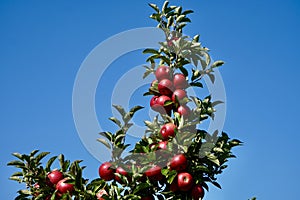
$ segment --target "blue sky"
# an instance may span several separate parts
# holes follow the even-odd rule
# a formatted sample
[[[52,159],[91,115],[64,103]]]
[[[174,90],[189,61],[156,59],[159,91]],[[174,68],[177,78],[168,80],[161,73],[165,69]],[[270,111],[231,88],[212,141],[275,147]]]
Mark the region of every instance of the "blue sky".
[[[193,35],[200,33],[203,45],[210,48],[213,58],[225,60],[227,64],[220,69],[226,89],[227,99],[227,115],[224,129],[232,136],[245,142],[244,146],[236,149],[237,159],[230,160],[228,169],[219,178],[223,190],[211,188],[205,199],[229,200],[240,200],[256,196],[260,199],[272,199],[276,200],[297,198],[299,174],[300,168],[298,147],[300,138],[298,129],[300,108],[299,103],[300,98],[298,81],[300,73],[299,65],[300,27],[300,3],[296,0],[264,0],[256,1],[220,0],[174,1],[170,3],[196,11],[191,17],[193,23],[186,29],[186,34]],[[34,149],[49,151],[54,155],[64,153],[69,160],[84,159],[84,164],[88,166],[84,175],[89,178],[98,178],[98,167],[100,163],[84,147],[76,131],[72,114],[72,91],[77,72],[85,57],[101,42],[113,35],[131,29],[156,25],[148,17],[152,11],[147,5],[148,1],[68,1],[27,1],[1,0],[0,5],[0,23],[1,27],[0,38],[0,89],[1,93],[0,106],[1,113],[0,118],[1,145],[0,184],[2,188],[0,199],[13,199],[21,185],[8,180],[9,175],[14,172],[13,168],[5,166],[7,162],[13,159],[11,152],[27,153]],[[110,103],[104,96],[110,92],[116,78],[108,78],[109,74],[122,75],[123,66],[128,69],[144,63],[145,56],[136,51],[117,60],[100,82],[97,92],[102,93],[96,95],[96,106],[98,119],[103,121],[112,115],[108,108]],[[111,124],[107,121],[103,127],[109,129]],[[151,2],[161,5],[163,1],[155,0]]]

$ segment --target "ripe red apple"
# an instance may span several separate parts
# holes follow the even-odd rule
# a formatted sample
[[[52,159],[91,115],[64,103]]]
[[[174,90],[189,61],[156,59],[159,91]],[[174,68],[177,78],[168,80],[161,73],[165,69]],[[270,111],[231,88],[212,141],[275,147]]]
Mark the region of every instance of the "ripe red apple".
[[[114,174],[114,169],[112,167],[111,163],[107,162],[104,162],[99,168],[99,174],[100,178],[101,178],[106,181],[110,181],[110,180],[114,179],[115,175]]]
[[[73,190],[74,192],[74,188],[73,184],[69,183],[67,183],[65,182],[69,179],[67,178],[65,178],[61,180],[56,184],[56,189],[57,189],[59,193],[63,194],[69,192],[70,194]]]
[[[116,170],[115,174],[116,173],[127,177],[128,176],[128,172],[121,167],[117,167]],[[116,175],[115,176],[115,180],[120,183],[123,183],[120,177]]]
[[[187,168],[187,164],[188,164],[187,160],[184,154],[177,154],[179,155],[175,155],[171,160],[170,163],[170,167],[172,170],[181,171],[185,170]]]
[[[185,98],[187,97],[187,94],[185,90],[181,89],[177,89],[173,92],[172,99],[172,100],[175,104],[176,102],[176,98],[177,96],[177,100],[180,102]]]
[[[162,180],[163,176],[161,172],[161,167],[160,167],[156,165],[150,168],[151,169],[146,170],[144,174],[146,174],[144,175],[150,179],[150,180],[157,181]]]
[[[162,149],[163,150],[167,149],[167,147],[168,141],[160,141],[158,144],[157,150],[158,149]]]
[[[170,97],[163,95],[161,96],[153,96],[151,100],[150,101],[150,105],[153,110],[162,114],[169,114],[171,112],[172,106],[173,105],[165,106],[164,107],[164,103],[167,101],[171,101]]]
[[[156,77],[158,81],[159,81],[163,79],[171,79],[171,71],[169,67],[167,66],[159,66],[156,71],[155,74]]]
[[[177,108],[177,112],[182,116],[185,118],[189,118],[188,117],[191,111],[189,107],[186,105],[181,105]]]
[[[205,193],[203,187],[200,185],[198,184],[194,186],[192,190],[192,196],[194,200],[199,200],[199,198],[203,198]]]
[[[106,199],[102,198],[103,195],[107,195],[109,194],[105,191],[107,190],[101,189],[100,189],[98,193],[96,195],[97,199],[100,200],[104,200]]]
[[[178,174],[177,183],[178,183],[178,187],[180,191],[188,191],[192,188],[193,184],[193,179],[191,175],[192,174],[190,174],[186,172],[182,172]]]
[[[163,139],[166,140],[170,138],[170,137],[174,137],[175,135],[175,131],[177,128],[175,124],[171,123],[166,123],[168,124],[164,124],[161,129],[160,132],[162,136]]]
[[[47,175],[47,176],[49,180],[48,184],[51,185],[55,185],[56,184],[61,180],[65,177],[64,176],[63,173],[57,170],[54,170]],[[50,184],[49,183],[50,181]]]
[[[168,79],[162,79],[158,84],[158,90],[161,95],[171,96],[173,92],[173,82]]]
[[[177,176],[170,185],[170,191],[175,192],[179,190],[178,185]]]
[[[176,89],[186,89],[188,87],[188,83],[186,79],[186,76],[184,74],[178,73],[176,75],[175,73],[173,80],[173,84]]]

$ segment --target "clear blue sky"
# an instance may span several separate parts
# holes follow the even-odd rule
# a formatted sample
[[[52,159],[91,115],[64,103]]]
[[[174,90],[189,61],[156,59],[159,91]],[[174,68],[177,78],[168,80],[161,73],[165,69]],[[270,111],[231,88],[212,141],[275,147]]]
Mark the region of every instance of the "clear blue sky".
[[[258,1],[222,0],[177,1],[170,2],[194,10],[195,14],[191,15],[192,23],[186,31],[189,36],[200,33],[203,44],[211,49],[212,57],[226,61],[226,65],[220,69],[225,84],[227,95],[227,113],[225,129],[230,135],[244,141],[245,145],[236,149],[235,153],[239,157],[230,161],[228,170],[219,177],[223,190],[211,188],[205,199],[210,200],[245,200],[255,195],[260,200],[271,199],[275,200],[290,199],[298,199],[300,162],[299,157],[299,102],[300,50],[300,2],[296,0],[262,0]],[[156,25],[148,17],[152,10],[147,5],[148,1],[67,1],[1,0],[0,5],[0,89],[1,93],[0,104],[0,132],[2,136],[0,143],[1,150],[0,179],[1,190],[0,199],[11,200],[16,196],[16,192],[21,186],[7,179],[14,169],[5,164],[14,158],[9,154],[16,151],[28,154],[33,148],[51,152],[55,155],[63,152],[69,160],[84,159],[84,164],[88,166],[84,175],[89,178],[98,178],[98,167],[100,163],[86,150],[79,138],[74,125],[72,113],[72,92],[76,74],[81,64],[90,51],[102,41],[115,34],[129,29]],[[102,102],[101,96],[97,95],[97,114],[100,120],[105,120],[112,114],[107,111],[108,101]],[[129,53],[128,58],[124,57],[122,64],[128,67],[144,63],[143,55]],[[103,89],[109,93],[114,80],[107,79]],[[161,5],[163,1],[154,0],[153,2]],[[111,126],[107,121],[107,127]]]

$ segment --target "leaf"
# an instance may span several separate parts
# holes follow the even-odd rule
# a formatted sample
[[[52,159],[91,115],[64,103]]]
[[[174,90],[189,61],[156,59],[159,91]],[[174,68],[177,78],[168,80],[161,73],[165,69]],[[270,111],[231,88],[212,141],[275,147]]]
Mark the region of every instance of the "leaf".
[[[214,74],[208,73],[210,74],[207,74],[209,77],[212,83],[216,82],[215,81],[215,77]]]
[[[10,162],[6,164],[9,166],[15,166],[20,168],[21,167],[25,167],[25,164],[23,162],[16,160],[12,161],[10,161]]]
[[[212,66],[210,67],[214,68],[222,66],[225,62],[220,60],[216,61],[212,64]]]
[[[219,104],[223,104],[224,102],[219,100],[217,101],[215,101],[211,104],[212,106],[213,107]]]
[[[109,149],[111,149],[111,144],[110,146],[109,142],[106,142],[108,141],[103,138],[98,138],[97,141],[103,144]]]
[[[220,184],[215,181],[210,182],[215,186],[219,188],[220,189],[222,189]]]
[[[203,84],[200,82],[191,82],[190,85],[191,86],[203,88]]]
[[[113,105],[114,108],[120,113],[123,118],[125,118],[123,117],[127,114],[126,113],[123,107],[119,105]]]
[[[116,124],[120,127],[122,127],[122,125],[120,121],[118,119],[114,117],[110,117],[109,120],[110,120]]]
[[[144,52],[141,53],[147,54],[145,53],[159,54],[159,52],[157,50],[148,48],[142,51]]]
[[[220,166],[220,163],[218,159],[215,155],[211,153],[207,153],[206,157],[212,162],[217,165]]]
[[[49,152],[42,152],[36,156],[37,163],[38,162],[40,162],[43,158],[49,154],[51,153]]]
[[[149,183],[145,182],[147,183],[139,183],[133,192],[135,194],[139,192],[140,190],[144,190],[144,189],[152,187]]]
[[[165,1],[163,5],[162,10],[165,14],[168,7],[169,3],[168,1],[167,1]]]
[[[157,5],[155,4],[153,4],[149,3],[148,5],[152,8],[158,13],[159,13],[159,9]]]
[[[30,153],[30,157],[32,157],[37,153],[40,151],[38,150],[34,150]]]
[[[112,137],[113,139],[112,133],[108,132],[100,132],[99,134],[104,137],[110,141],[112,141]]]
[[[152,73],[154,71],[149,70],[145,70],[147,71],[143,74],[143,79],[144,79]]]
[[[21,160],[23,160],[23,156],[19,153],[15,152],[17,153],[12,153],[12,155],[20,159]]]
[[[45,168],[46,172],[50,172],[51,165],[52,165],[55,160],[56,160],[57,156],[54,156],[50,158],[47,163]]]
[[[174,101],[168,100],[164,102],[164,107],[167,106],[172,105],[174,103],[172,102]]]
[[[195,12],[192,10],[185,10],[185,11],[181,13],[184,15],[190,14]]]
[[[188,72],[184,67],[180,67],[179,69],[187,78],[188,76]]]

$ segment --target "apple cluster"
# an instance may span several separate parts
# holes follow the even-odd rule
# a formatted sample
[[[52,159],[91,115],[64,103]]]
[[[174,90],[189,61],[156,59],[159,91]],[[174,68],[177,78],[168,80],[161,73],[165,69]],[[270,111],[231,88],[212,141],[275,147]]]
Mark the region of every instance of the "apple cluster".
[[[185,75],[181,73],[173,73],[173,71],[170,67],[166,66],[159,66],[155,72],[156,79],[151,84],[152,91],[157,91],[156,95],[154,95],[150,101],[150,105],[153,110],[162,114],[166,114],[171,115],[172,111],[178,113],[185,118],[187,118],[191,112],[190,108],[186,105],[187,101],[187,94],[186,89],[189,85],[187,79]]]
[[[68,178],[64,176],[64,174],[60,171],[55,169],[47,174],[46,180],[46,184],[50,189],[57,190],[56,195],[56,199],[60,199],[60,197],[64,194],[69,193],[71,196],[74,189],[74,185],[70,183],[66,182],[68,181]],[[33,186],[37,189],[41,188],[39,187],[41,186],[37,183]],[[50,200],[52,196],[53,195],[49,195],[44,199],[46,200]],[[36,195],[38,195],[37,193]]]

